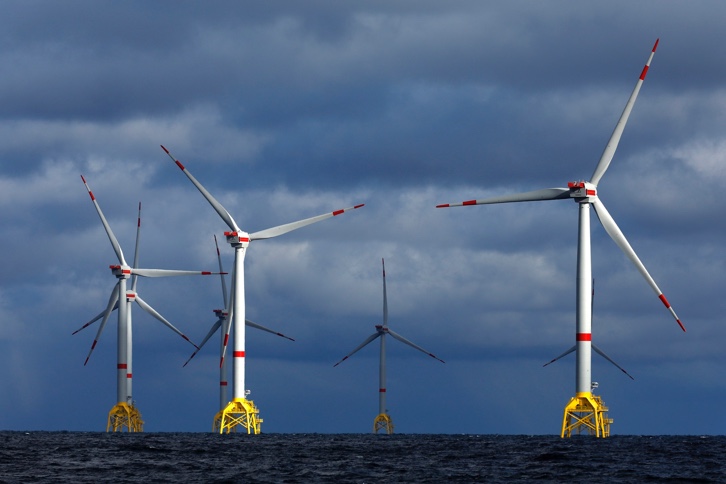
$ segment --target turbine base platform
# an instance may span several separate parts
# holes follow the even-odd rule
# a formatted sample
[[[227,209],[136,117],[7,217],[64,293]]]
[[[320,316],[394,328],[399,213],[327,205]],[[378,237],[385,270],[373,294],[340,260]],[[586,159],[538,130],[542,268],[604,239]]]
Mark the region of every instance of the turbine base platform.
[[[124,402],[119,402],[111,409],[108,415],[107,432],[121,432],[125,431],[130,432],[143,432],[143,426],[144,422],[137,407],[128,404]]]
[[[374,419],[373,430],[374,433],[379,433],[379,430],[384,430],[386,434],[393,434],[394,430],[394,426],[391,417],[387,414],[381,413]]]
[[[601,397],[588,392],[586,393],[578,393],[569,402],[564,410],[561,438],[569,438],[574,434],[578,435],[582,434],[591,435],[604,438],[610,436],[610,426],[614,420],[607,417],[607,413],[608,409],[605,405]]]
[[[259,409],[255,406],[253,401],[245,399],[236,398],[227,405],[224,409],[219,411],[215,416],[213,424],[213,432],[225,433],[236,432],[238,427],[242,427],[249,434],[260,434],[263,419],[259,418]]]

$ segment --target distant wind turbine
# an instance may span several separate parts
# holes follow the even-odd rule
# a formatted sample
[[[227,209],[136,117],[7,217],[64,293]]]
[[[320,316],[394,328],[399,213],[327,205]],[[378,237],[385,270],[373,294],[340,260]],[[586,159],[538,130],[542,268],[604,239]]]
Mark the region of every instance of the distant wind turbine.
[[[244,261],[247,249],[251,241],[272,238],[320,221],[327,219],[364,206],[362,204],[252,233],[243,232],[229,213],[175,157],[162,145],[164,151],[184,173],[210,204],[230,230],[225,235],[235,254],[232,286],[231,313],[224,329],[225,337],[220,365],[224,365],[224,356],[231,328],[234,330],[233,340],[233,378],[234,382],[233,399],[222,411],[220,433],[234,431],[238,425],[243,427],[247,433],[259,434],[262,421],[259,417],[259,410],[252,401],[246,398],[249,392],[245,388],[245,318]]]
[[[601,437],[608,437],[611,420],[606,417],[607,408],[600,397],[592,394],[593,384],[591,379],[592,321],[592,280],[590,226],[590,206],[594,207],[595,212],[606,231],[635,266],[684,332],[685,328],[668,301],[634,251],[598,196],[597,187],[611,162],[636,99],[647,73],[658,44],[657,39],[652,50],[590,180],[570,182],[567,188],[552,188],[458,203],[437,205],[438,208],[515,202],[572,199],[578,204],[579,216],[577,274],[576,345],[576,394],[565,407],[561,435],[569,437],[574,433],[586,432]]]
[[[140,213],[141,207],[139,203],[139,216],[137,225],[136,246],[133,269],[126,262],[122,250],[85,178],[81,176],[83,182],[95,207],[120,264],[110,266],[112,273],[118,280],[111,294],[106,309],[73,333],[74,334],[101,319],[98,331],[84,363],[86,365],[99,340],[112,311],[118,308],[117,359],[117,403],[108,414],[107,431],[120,431],[139,432],[143,430],[143,423],[140,412],[134,403],[131,391],[132,385],[132,346],[131,303],[135,302],[143,309],[195,347],[193,342],[142,299],[136,290],[137,277],[160,277],[194,275],[210,275],[215,273],[203,271],[187,271],[138,268],[138,248],[140,229]],[[127,290],[127,281],[132,277],[132,287]]]
[[[376,339],[380,338],[379,390],[379,414],[375,417],[373,428],[374,433],[384,430],[388,434],[392,434],[394,429],[392,420],[386,409],[386,372],[385,343],[386,335],[390,335],[393,338],[420,351],[437,360],[445,364],[445,362],[431,353],[396,333],[388,327],[388,310],[386,284],[385,263],[382,258],[383,290],[383,324],[375,326],[376,332],[371,335],[362,343],[342,359],[334,365],[334,368],[361,349]]]

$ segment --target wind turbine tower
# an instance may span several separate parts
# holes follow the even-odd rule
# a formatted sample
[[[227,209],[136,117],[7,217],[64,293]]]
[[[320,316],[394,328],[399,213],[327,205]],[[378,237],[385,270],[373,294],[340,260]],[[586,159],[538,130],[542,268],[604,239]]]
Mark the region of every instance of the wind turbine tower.
[[[576,341],[574,350],[576,354],[576,392],[564,409],[561,437],[569,437],[574,433],[585,433],[607,438],[612,420],[606,417],[607,408],[600,397],[593,394],[594,383],[591,378],[592,324],[592,275],[590,229],[590,207],[592,206],[605,230],[635,266],[674,318],[684,332],[685,328],[668,301],[634,251],[598,196],[597,188],[613,157],[638,94],[646,76],[658,44],[657,39],[652,50],[590,180],[569,182],[567,188],[551,188],[523,193],[455,203],[438,205],[437,208],[516,202],[571,199],[577,203],[579,215],[576,287]]]
[[[112,273],[118,280],[111,294],[106,309],[100,313],[72,334],[77,333],[100,319],[100,325],[84,364],[86,365],[99,340],[112,311],[118,309],[117,356],[117,404],[113,406],[108,415],[107,431],[121,431],[138,432],[143,431],[143,422],[140,412],[134,403],[132,395],[132,341],[131,306],[134,301],[143,309],[195,347],[194,343],[143,300],[136,290],[136,280],[138,276],[147,277],[160,277],[194,275],[211,275],[213,272],[151,269],[138,269],[138,247],[140,228],[140,203],[136,240],[136,248],[133,268],[127,265],[121,248],[85,178],[81,177],[94,205],[117,257],[119,263],[110,266]],[[127,283],[128,278],[132,279],[131,289]]]
[[[388,310],[386,284],[385,263],[382,258],[383,290],[383,324],[375,326],[376,332],[369,336],[365,341],[334,365],[334,368],[355,353],[376,339],[380,338],[379,390],[379,414],[375,417],[373,427],[373,432],[377,433],[381,430],[388,434],[392,434],[394,430],[394,426],[386,407],[386,395],[387,391],[386,382],[386,369],[385,346],[386,335],[390,335],[393,338],[418,350],[443,363],[445,362],[431,353],[396,333],[388,327]]]
[[[260,434],[262,420],[259,417],[259,410],[252,400],[247,399],[249,391],[245,388],[245,303],[244,258],[251,241],[272,238],[303,227],[363,206],[362,204],[279,226],[252,233],[243,232],[229,213],[162,144],[162,148],[196,187],[214,209],[230,230],[224,233],[227,241],[234,250],[234,263],[230,317],[224,329],[225,337],[223,355],[219,364],[224,365],[224,356],[230,332],[233,327],[233,398],[221,412],[219,429],[220,433],[234,431],[239,425],[248,433]]]

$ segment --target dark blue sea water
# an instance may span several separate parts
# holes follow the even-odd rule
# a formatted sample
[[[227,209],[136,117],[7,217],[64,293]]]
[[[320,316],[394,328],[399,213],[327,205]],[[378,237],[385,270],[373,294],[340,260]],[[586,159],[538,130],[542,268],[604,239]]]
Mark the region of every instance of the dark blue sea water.
[[[445,435],[277,434],[248,435],[244,434],[166,433],[115,434],[71,432],[0,432],[0,483],[65,482],[163,483],[168,482],[262,482],[266,483],[301,482],[327,483],[406,482],[499,482],[526,481],[555,482],[726,482],[726,436],[613,436],[607,439],[584,437],[564,439],[554,436]]]

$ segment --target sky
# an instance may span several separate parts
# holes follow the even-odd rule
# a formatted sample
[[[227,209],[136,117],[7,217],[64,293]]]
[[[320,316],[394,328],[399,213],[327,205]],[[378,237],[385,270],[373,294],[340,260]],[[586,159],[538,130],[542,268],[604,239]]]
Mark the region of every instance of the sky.
[[[370,335],[382,321],[381,259],[385,259],[390,328],[444,360],[445,365],[389,338],[387,406],[397,433],[559,434],[564,406],[575,393],[575,355],[541,366],[574,344],[577,209],[570,200],[436,209],[438,204],[564,185],[590,177],[655,42],[661,40],[612,164],[598,186],[599,195],[688,330],[684,334],[639,273],[592,216],[592,260],[595,283],[593,342],[636,378],[632,381],[604,359],[593,353],[593,378],[613,420],[612,434],[726,434],[726,420],[717,418],[726,402],[725,299],[723,191],[726,187],[726,64],[723,58],[725,2],[428,1],[127,2],[39,0],[7,3],[0,21],[0,303],[0,430],[105,431],[107,413],[116,402],[116,319],[113,315],[87,365],[83,366],[98,326],[70,335],[104,308],[116,281],[107,266],[118,262],[80,177],[85,176],[129,261],[133,256],[138,204],[142,202],[141,267],[216,271],[214,239],[228,228],[159,146],[165,145],[249,233],[364,202],[365,207],[276,238],[251,243],[245,262],[247,318],[293,337],[293,342],[251,329],[247,331],[247,384],[268,433],[368,433],[378,412],[378,344],[374,342],[334,369],[333,365]],[[150,432],[207,432],[218,409],[218,350],[216,337],[183,369],[194,347],[134,306],[134,398]],[[139,280],[139,295],[195,342],[203,340],[223,300],[218,276]],[[221,241],[222,263],[231,270],[233,250]]]

